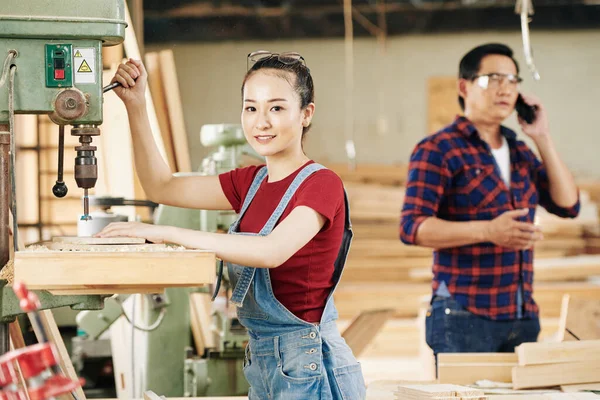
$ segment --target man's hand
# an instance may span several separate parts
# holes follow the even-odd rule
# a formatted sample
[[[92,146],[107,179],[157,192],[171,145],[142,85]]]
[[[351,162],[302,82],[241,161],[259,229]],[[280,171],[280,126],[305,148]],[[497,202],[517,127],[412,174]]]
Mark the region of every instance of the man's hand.
[[[516,221],[517,218],[525,216],[530,212],[527,208],[520,210],[514,210],[506,212],[489,222],[486,232],[487,240],[499,246],[520,250],[531,249],[537,241],[543,239],[541,229],[531,223]]]
[[[546,110],[539,98],[532,95],[520,94],[528,105],[537,107],[536,117],[532,124],[528,124],[519,117],[518,120],[521,127],[524,133],[535,141],[546,139],[549,137],[549,125]]]

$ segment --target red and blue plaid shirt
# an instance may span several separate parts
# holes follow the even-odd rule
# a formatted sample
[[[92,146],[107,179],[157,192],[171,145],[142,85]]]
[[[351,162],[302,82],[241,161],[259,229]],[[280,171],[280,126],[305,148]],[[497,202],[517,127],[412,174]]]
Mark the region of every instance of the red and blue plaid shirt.
[[[411,155],[406,191],[400,226],[400,239],[407,244],[414,244],[418,227],[426,218],[434,216],[447,221],[466,221],[491,220],[509,210],[529,208],[529,214],[520,221],[533,222],[537,204],[560,217],[577,217],[580,206],[579,200],[572,208],[564,208],[557,205],[550,196],[548,176],[544,166],[525,143],[516,139],[516,133],[505,127],[500,128],[502,135],[506,137],[510,149],[511,177],[510,189],[506,186],[488,144],[481,139],[474,126],[464,117],[457,117],[454,123],[421,141]],[[438,249],[433,252],[433,294],[443,281],[453,298],[470,312],[496,320],[508,320],[518,318],[517,293],[522,286],[523,318],[532,318],[538,316],[538,308],[532,297],[533,269],[533,250],[516,251],[487,242],[452,248]]]

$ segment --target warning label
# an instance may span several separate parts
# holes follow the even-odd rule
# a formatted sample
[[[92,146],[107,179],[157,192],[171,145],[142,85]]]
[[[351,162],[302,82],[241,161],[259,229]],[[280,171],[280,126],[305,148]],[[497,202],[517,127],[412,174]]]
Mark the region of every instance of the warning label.
[[[84,59],[79,68],[77,71],[78,72],[86,72],[91,73],[92,71],[88,64],[87,63],[85,59]]]
[[[87,83],[92,84],[96,83],[96,76],[98,71],[96,71],[96,48],[76,48],[74,51],[74,59],[73,65],[75,73],[74,74],[74,83],[77,84]]]

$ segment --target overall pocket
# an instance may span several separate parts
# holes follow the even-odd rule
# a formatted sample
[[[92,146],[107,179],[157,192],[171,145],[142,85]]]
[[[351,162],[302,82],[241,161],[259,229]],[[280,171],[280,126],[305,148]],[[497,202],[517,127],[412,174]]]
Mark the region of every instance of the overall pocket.
[[[357,362],[356,364],[334,368],[333,373],[335,378],[335,382],[342,396],[342,400],[362,400],[366,398],[366,388],[363,377],[361,365]]]
[[[275,345],[275,356],[277,364],[277,371],[272,382],[272,391],[274,400],[296,400],[319,399],[321,398],[323,363],[320,343],[313,342],[304,346],[290,347],[280,349]]]

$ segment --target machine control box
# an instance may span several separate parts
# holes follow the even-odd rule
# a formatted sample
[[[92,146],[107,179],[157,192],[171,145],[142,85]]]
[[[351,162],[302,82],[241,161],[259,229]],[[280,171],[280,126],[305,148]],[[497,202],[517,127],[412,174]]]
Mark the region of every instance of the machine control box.
[[[72,44],[45,44],[46,56],[46,87],[70,87],[73,85]]]

